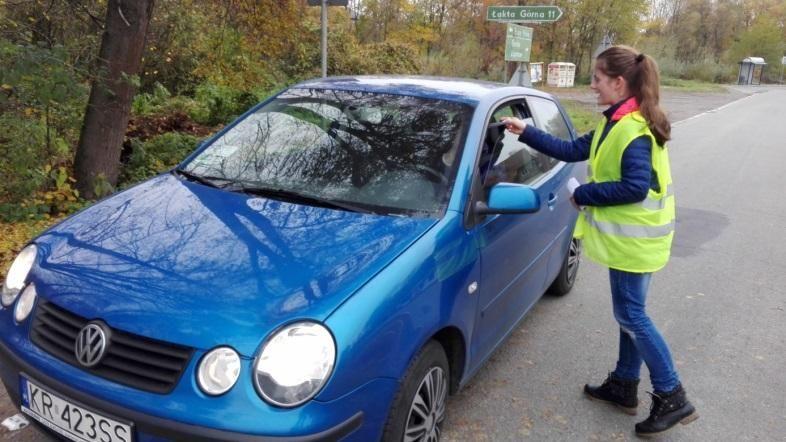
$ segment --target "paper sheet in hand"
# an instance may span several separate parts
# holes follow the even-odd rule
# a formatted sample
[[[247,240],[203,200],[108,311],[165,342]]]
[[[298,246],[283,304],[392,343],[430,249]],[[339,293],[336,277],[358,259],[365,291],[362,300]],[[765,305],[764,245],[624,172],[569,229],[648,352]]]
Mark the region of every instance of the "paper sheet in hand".
[[[580,184],[576,178],[575,177],[571,177],[567,183],[566,186],[572,196],[576,188],[580,186]]]

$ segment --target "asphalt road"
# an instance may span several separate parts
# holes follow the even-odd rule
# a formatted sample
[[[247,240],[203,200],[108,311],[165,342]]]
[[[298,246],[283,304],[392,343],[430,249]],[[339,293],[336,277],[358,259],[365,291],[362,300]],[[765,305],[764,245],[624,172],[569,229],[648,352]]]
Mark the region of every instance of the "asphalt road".
[[[709,441],[786,440],[786,297],[786,238],[778,227],[786,216],[786,204],[781,194],[786,158],[786,88],[735,88],[727,93],[699,94],[664,92],[663,103],[675,123],[670,147],[677,202],[677,230],[672,259],[668,267],[654,276],[650,293],[649,311],[670,344],[680,376],[701,418],[688,426],[678,428],[659,440]],[[601,380],[616,362],[617,329],[611,313],[607,270],[584,259],[575,290],[564,298],[543,298],[465,389],[450,399],[444,439],[449,441],[584,440],[633,440],[633,424],[648,413],[648,400],[641,404],[636,419],[583,398],[580,390],[585,382]],[[0,440],[45,441],[47,437],[30,427],[12,433],[0,427]],[[0,394],[0,420],[17,412],[3,390]],[[645,367],[640,394],[650,388]],[[591,103],[593,96],[573,97]]]

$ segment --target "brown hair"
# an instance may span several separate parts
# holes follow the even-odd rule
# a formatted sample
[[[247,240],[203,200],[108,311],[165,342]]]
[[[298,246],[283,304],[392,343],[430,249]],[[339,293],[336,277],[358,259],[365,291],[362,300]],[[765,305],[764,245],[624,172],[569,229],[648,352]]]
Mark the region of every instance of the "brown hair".
[[[638,101],[641,113],[644,117],[657,142],[661,146],[670,139],[670,133],[671,127],[667,117],[659,105],[659,74],[657,65],[654,59],[630,47],[622,45],[617,45],[604,50],[597,58],[597,68],[610,77],[622,77],[626,80],[629,90]]]

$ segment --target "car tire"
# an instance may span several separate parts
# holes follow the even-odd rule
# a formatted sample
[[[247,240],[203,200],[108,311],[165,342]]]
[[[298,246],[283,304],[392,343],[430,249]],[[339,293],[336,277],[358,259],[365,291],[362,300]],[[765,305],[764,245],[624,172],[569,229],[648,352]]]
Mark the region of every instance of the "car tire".
[[[575,238],[572,238],[565,258],[559,273],[547,291],[547,293],[556,296],[564,296],[572,290],[577,277],[580,262],[581,248],[581,241]]]
[[[449,363],[444,349],[437,341],[431,340],[423,347],[410,364],[395,397],[386,423],[382,440],[386,442],[397,442],[408,440],[428,442],[439,440],[445,418],[446,406],[449,384]]]

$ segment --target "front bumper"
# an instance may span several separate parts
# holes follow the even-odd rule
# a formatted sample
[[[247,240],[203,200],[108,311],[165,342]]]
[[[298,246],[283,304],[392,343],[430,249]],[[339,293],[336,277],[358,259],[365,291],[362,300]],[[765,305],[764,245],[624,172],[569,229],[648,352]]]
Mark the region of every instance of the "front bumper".
[[[363,412],[359,411],[348,419],[333,427],[318,433],[288,437],[283,436],[277,437],[244,434],[177,422],[142,413],[96,398],[63,384],[33,367],[8,349],[4,342],[0,342],[0,359],[4,362],[0,366],[0,375],[12,402],[18,407],[20,403],[19,390],[19,374],[22,373],[44,384],[62,394],[90,408],[114,415],[123,419],[134,422],[138,441],[164,438],[174,440],[205,441],[272,442],[301,441],[325,441],[342,439],[359,429],[363,423]]]

